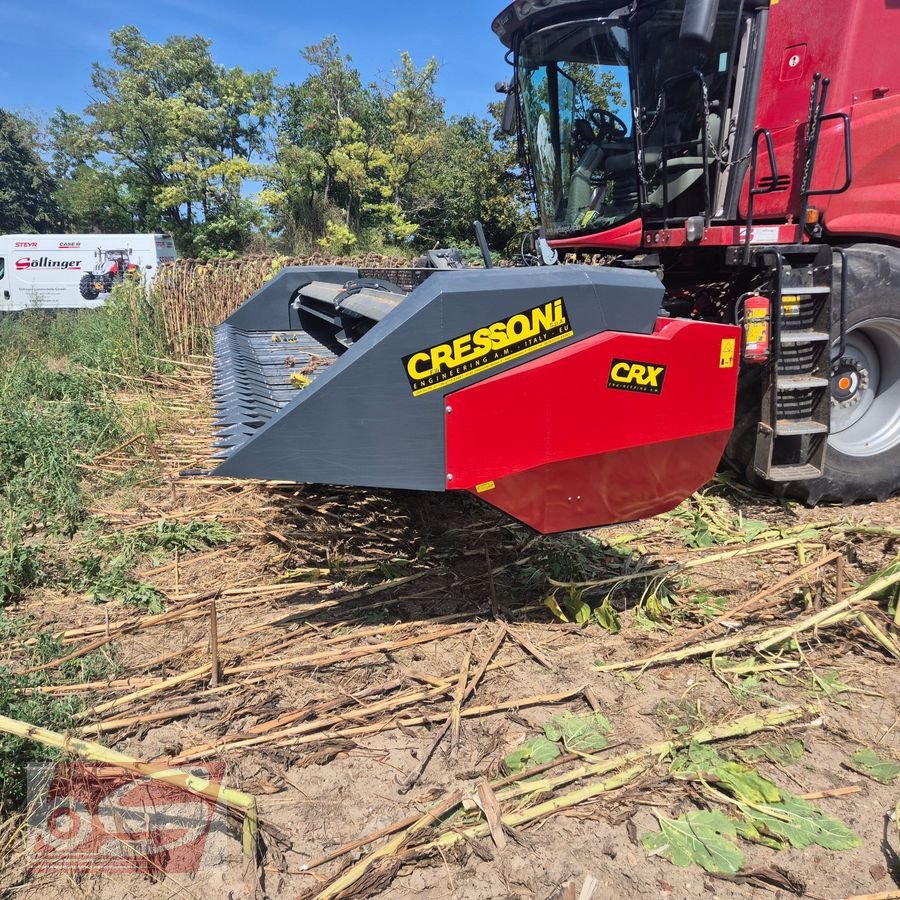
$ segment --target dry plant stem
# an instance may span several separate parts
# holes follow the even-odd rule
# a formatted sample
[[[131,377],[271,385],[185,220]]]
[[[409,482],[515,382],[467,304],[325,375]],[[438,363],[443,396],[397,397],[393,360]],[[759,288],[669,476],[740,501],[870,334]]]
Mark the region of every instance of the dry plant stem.
[[[475,636],[473,632],[462,662],[450,715],[450,755],[457,753],[460,740],[461,722],[460,712],[466,693],[466,688]]]
[[[274,660],[223,669],[223,676],[245,674],[284,668],[310,668],[340,663],[366,656],[429,642],[473,629],[476,625],[468,624],[431,632],[411,638],[337,652],[328,652]],[[84,716],[101,714],[185,683],[201,679],[211,671],[211,664],[206,664],[132,693],[101,704],[86,712]]]
[[[815,800],[835,798],[840,798],[862,792],[862,787],[858,786],[847,786],[845,787],[813,792],[797,795],[801,799],[810,801]]]
[[[857,617],[858,621],[875,641],[892,656],[896,659],[900,659],[900,648],[892,638],[878,627],[874,621],[865,612],[860,612]]]
[[[785,708],[765,715],[745,717],[729,724],[703,730],[678,741],[661,742],[601,763],[586,767],[553,779],[522,785],[497,795],[499,801],[525,793],[542,792],[590,775],[606,774],[617,769],[622,770],[606,780],[504,815],[502,819],[503,826],[512,827],[522,825],[569,808],[626,785],[646,772],[656,758],[691,743],[707,743],[732,737],[745,736],[799,719],[805,711],[797,708]],[[468,828],[446,832],[425,848],[446,848],[461,840],[482,837],[491,832],[487,823]]]
[[[795,546],[799,543],[797,538],[788,538],[762,544],[742,547],[736,550],[721,552],[700,557],[689,558],[685,561],[653,569],[591,582],[560,582],[550,579],[552,585],[558,587],[574,587],[580,589],[586,589],[610,586],[633,580],[664,576],[688,569],[700,567],[727,560]]]
[[[528,654],[532,656],[538,662],[547,669],[554,670],[556,667],[549,657],[516,629],[510,629],[509,633],[511,638]]]
[[[181,787],[193,794],[210,798],[242,814],[244,818],[244,830],[243,843],[244,851],[249,854],[254,851],[258,824],[256,800],[253,796],[237,790],[223,787],[187,772],[141,761],[115,750],[104,747],[100,744],[61,734],[0,715],[0,732],[36,742],[88,760],[114,765],[144,777]]]
[[[527,794],[554,790],[558,787],[584,778],[608,773],[646,758],[658,758],[694,743],[704,744],[752,734],[798,721],[808,715],[814,715],[816,710],[797,707],[786,707],[760,715],[749,715],[725,724],[711,727],[681,738],[658,742],[632,752],[600,762],[582,766],[557,776],[538,780],[530,780],[525,784],[518,784],[498,792],[498,799],[503,801]]]
[[[841,553],[836,552],[828,556],[804,567],[789,575],[708,623],[685,636],[664,646],[657,653],[667,652],[681,647],[696,640],[700,635],[708,633],[725,622],[731,622],[746,613],[755,609],[759,604],[773,596],[805,575],[815,571],[832,561],[839,561],[843,558]]]
[[[220,675],[219,645],[218,628],[218,615],[216,598],[213,598],[210,603],[210,626],[209,643],[211,672],[210,687],[214,688],[219,685]]]
[[[400,850],[406,842],[418,832],[430,826],[459,804],[462,799],[462,792],[456,792],[416,821],[413,825],[348,869],[317,895],[317,900],[333,900],[352,887],[378,860],[390,857]]]
[[[478,804],[487,823],[493,841],[498,850],[502,851],[507,844],[502,822],[502,813],[496,796],[488,783],[484,781],[478,785]]]
[[[466,684],[472,648],[471,642],[463,661],[458,680],[451,714],[436,734],[416,769],[399,790],[405,794],[419,781],[436,749],[448,730],[456,729],[455,741],[458,743],[462,704],[473,695],[492,658],[499,648],[508,632],[505,624],[500,626],[493,642],[481,665],[471,680]],[[451,735],[451,753],[454,749],[454,737]]]
[[[762,653],[808,630],[835,624],[853,616],[848,611],[882,590],[900,582],[900,571],[877,581],[842,601],[831,605],[819,612],[788,626],[778,627],[761,632],[736,636],[707,643],[694,645],[681,650],[658,654],[638,660],[607,664],[595,667],[598,672],[606,672],[647,667],[672,662],[679,662],[698,657],[707,656],[753,643],[759,641],[754,647],[755,652]]]
[[[117,730],[139,724],[160,722],[217,710],[221,704],[217,702],[210,702],[201,704],[193,704],[154,713],[147,713],[116,719],[111,719],[95,724],[82,727],[78,732],[83,735],[96,734]]]
[[[878,579],[871,584],[838,603],[833,604],[818,613],[790,626],[781,629],[779,634],[765,640],[754,648],[758,652],[762,652],[790,638],[796,637],[800,633],[824,624],[837,615],[900,582],[900,571]]]

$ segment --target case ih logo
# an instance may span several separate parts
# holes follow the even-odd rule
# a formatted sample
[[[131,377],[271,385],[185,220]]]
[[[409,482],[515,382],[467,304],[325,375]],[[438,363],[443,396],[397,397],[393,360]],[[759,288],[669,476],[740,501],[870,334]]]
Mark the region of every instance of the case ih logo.
[[[81,243],[76,241],[70,241],[68,242],[61,242],[59,245],[59,249],[64,250],[81,249]]]
[[[26,257],[16,260],[15,265],[17,271],[24,271],[30,269],[50,269],[73,270],[80,270],[81,267],[80,260],[56,260],[43,256],[34,258]]]
[[[19,241],[14,243],[15,248],[19,249],[23,248],[28,249],[36,249],[38,246],[37,242],[33,241],[25,242],[27,241]]]
[[[113,767],[79,763],[28,765],[30,871],[37,873],[120,873],[135,872],[155,877],[167,874],[194,874],[204,865],[221,861],[221,846],[213,847],[228,831],[226,812],[217,797],[217,787],[211,779],[223,775],[223,765],[206,767],[193,773],[211,784],[210,795],[198,795],[163,781],[140,777]]]

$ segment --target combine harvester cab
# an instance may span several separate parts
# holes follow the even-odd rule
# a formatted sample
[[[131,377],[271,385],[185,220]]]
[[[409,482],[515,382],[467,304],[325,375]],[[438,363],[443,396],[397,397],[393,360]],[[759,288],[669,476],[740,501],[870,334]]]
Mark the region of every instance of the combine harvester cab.
[[[569,265],[543,268],[362,271],[350,268],[288,268],[250,298],[216,330],[214,383],[221,462],[214,474],[227,477],[431,491],[467,490],[542,533],[555,533],[637,519],[669,510],[713,476],[733,425],[739,340],[737,327],[661,317],[662,285],[651,273],[623,269]]]

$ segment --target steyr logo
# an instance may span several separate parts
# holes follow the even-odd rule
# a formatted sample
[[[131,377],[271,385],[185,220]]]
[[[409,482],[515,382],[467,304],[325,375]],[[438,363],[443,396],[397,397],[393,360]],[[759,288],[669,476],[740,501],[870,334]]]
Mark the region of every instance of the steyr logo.
[[[662,392],[666,371],[665,366],[620,359],[614,359],[611,366],[608,384],[608,388],[655,394]]]

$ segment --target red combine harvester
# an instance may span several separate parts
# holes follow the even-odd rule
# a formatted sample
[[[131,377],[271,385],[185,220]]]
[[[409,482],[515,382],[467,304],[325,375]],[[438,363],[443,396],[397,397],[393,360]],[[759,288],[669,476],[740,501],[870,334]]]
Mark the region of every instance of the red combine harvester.
[[[425,490],[467,490],[542,532],[566,531],[652,515],[673,507],[712,476],[722,455],[751,479],[810,502],[884,498],[900,486],[900,65],[891,45],[900,35],[900,4],[894,0],[648,0],[516,0],[493,23],[516,73],[506,86],[505,126],[518,137],[542,224],[513,268],[493,269],[482,238],[486,269],[457,269],[448,255],[432,255],[427,266],[408,270],[288,269],[244,304],[216,332],[216,402],[221,431],[219,475]],[[606,255],[606,266],[555,265],[562,251]],[[317,376],[301,393],[288,385],[292,367]]]

